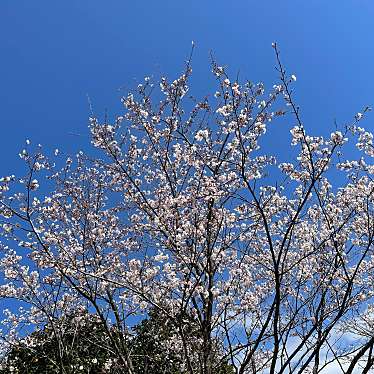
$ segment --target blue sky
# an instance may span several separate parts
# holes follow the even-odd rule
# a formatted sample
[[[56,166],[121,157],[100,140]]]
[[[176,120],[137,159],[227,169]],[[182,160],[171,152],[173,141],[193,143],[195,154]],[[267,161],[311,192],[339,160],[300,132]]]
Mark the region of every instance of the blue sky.
[[[213,51],[218,61],[229,66],[229,70],[253,81],[264,81],[269,84],[276,82],[275,62],[271,42],[277,41],[281,49],[284,63],[289,72],[297,74],[296,95],[306,127],[314,134],[330,132],[334,127],[334,119],[342,126],[366,105],[374,105],[374,2],[370,0],[320,0],[312,1],[290,0],[279,1],[223,0],[192,0],[186,1],[166,0],[112,0],[102,1],[0,0],[0,119],[1,135],[0,139],[1,175],[17,172],[21,165],[17,155],[27,138],[52,150],[57,147],[69,153],[87,147],[87,120],[90,115],[87,94],[91,99],[95,114],[102,117],[107,109],[110,116],[121,112],[119,97],[145,76],[164,74],[173,77],[180,72],[193,40],[197,46],[194,57],[194,87],[191,92],[206,93],[212,82],[209,63],[209,50]],[[373,120],[369,117],[365,124],[369,129]]]

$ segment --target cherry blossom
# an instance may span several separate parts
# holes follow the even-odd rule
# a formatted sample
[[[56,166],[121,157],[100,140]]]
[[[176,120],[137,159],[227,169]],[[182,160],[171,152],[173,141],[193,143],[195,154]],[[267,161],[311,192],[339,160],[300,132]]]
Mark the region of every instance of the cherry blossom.
[[[171,81],[163,76],[157,86],[148,76],[135,91],[122,97],[123,111],[112,124],[90,117],[90,128],[93,156],[81,152],[62,161],[57,150],[49,157],[38,146],[33,149],[30,144],[19,153],[27,168],[23,177],[7,176],[0,179],[1,249],[0,270],[2,274],[1,297],[19,303],[20,309],[4,311],[2,334],[4,350],[27,332],[53,322],[57,317],[78,309],[95,314],[105,326],[116,326],[116,330],[107,329],[113,351],[129,373],[135,373],[126,336],[136,318],[144,318],[151,309],[165,316],[178,331],[167,344],[180,353],[184,363],[182,373],[215,374],[214,359],[219,352],[237,373],[319,373],[333,361],[350,373],[354,370],[369,371],[373,364],[374,229],[373,210],[374,195],[373,134],[356,124],[367,110],[357,114],[351,124],[326,137],[310,135],[293,98],[291,87],[297,76],[287,76],[281,63],[278,47],[274,42],[279,80],[267,93],[264,84],[230,80],[227,70],[212,60],[212,70],[218,86],[211,94],[199,101],[190,97],[189,79],[192,73],[190,58],[182,75]],[[286,116],[292,124],[283,130],[291,147],[278,154],[267,154],[262,148],[278,116]],[[189,322],[180,315],[189,316],[198,322],[199,330],[192,342],[185,334]],[[351,144],[356,145],[356,153],[344,152]],[[352,159],[343,160],[342,154],[349,154]]]

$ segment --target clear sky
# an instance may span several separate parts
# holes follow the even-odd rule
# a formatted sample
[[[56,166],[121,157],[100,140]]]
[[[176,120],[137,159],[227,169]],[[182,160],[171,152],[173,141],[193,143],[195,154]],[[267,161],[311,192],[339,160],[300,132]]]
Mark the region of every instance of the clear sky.
[[[254,81],[275,82],[277,75],[274,69],[275,63],[271,42],[277,41],[281,49],[283,60],[290,73],[296,74],[297,100],[301,107],[305,125],[314,135],[334,129],[334,119],[342,126],[366,105],[374,105],[374,0],[285,0],[281,1],[221,0],[131,0],[63,0],[0,0],[0,137],[1,175],[17,172],[21,164],[17,155],[27,138],[52,150],[57,147],[68,152],[75,152],[87,146],[87,120],[90,115],[87,94],[91,99],[95,113],[102,118],[107,108],[109,115],[120,114],[121,106],[118,97],[127,92],[120,89],[134,87],[144,76],[164,74],[173,77],[180,72],[193,40],[197,43],[193,63],[195,92],[206,93],[205,87],[211,86],[209,51],[213,51],[219,62],[229,66],[231,72]],[[373,121],[373,112],[365,124],[368,128]]]

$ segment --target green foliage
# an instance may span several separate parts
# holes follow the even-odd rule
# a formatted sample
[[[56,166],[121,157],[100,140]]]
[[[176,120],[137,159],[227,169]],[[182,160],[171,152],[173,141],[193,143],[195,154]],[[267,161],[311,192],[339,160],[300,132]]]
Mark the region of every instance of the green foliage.
[[[33,333],[21,340],[12,348],[4,359],[0,370],[0,374],[14,373],[19,374],[70,374],[74,373],[101,374],[127,373],[119,362],[105,326],[91,314],[83,317],[70,316],[59,320],[39,331]],[[176,346],[173,337],[179,333],[175,323],[162,316],[155,311],[151,311],[148,317],[133,328],[133,334],[127,336],[128,347],[131,354],[131,358],[136,374],[183,374],[187,372],[182,357],[181,347]],[[198,331],[196,322],[190,317],[184,316],[184,331],[186,342],[195,357],[199,357]],[[215,374],[234,374],[234,368],[225,362],[221,363],[217,356]],[[113,326],[109,331],[115,333]]]
[[[103,324],[91,315],[82,318],[70,316],[66,318],[56,321],[52,324],[47,325],[43,330],[34,332],[14,345],[5,359],[3,363],[3,367],[0,371],[1,374],[13,372],[23,374],[50,374],[57,373],[61,374],[80,373],[104,373],[101,369],[110,358],[109,340],[105,330]]]
[[[135,336],[132,342],[133,362],[137,374],[183,374],[188,372],[182,358],[183,356],[181,351],[183,347],[175,345],[182,339],[172,339],[180,334],[179,327],[183,325],[184,338],[191,356],[197,359],[192,363],[198,366],[200,353],[199,349],[200,345],[199,339],[201,334],[197,321],[190,316],[185,314],[181,315],[175,320],[172,321],[159,313],[155,310],[151,310],[147,319],[142,320],[134,329]],[[221,362],[219,355],[216,355],[214,362],[215,368],[214,374],[234,374],[234,368],[225,361]]]

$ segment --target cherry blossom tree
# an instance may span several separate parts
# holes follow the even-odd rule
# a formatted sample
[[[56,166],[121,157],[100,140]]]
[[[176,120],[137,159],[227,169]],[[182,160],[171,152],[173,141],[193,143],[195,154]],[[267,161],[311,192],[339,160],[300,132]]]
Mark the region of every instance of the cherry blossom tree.
[[[214,374],[227,361],[235,373],[327,373],[331,367],[338,373],[368,373],[374,367],[373,258],[374,225],[373,206],[373,135],[359,125],[370,108],[366,107],[349,122],[326,137],[309,135],[293,95],[296,76],[287,74],[281,62],[277,45],[273,43],[279,80],[269,91],[262,83],[240,82],[212,58],[211,67],[219,89],[200,100],[190,97],[188,84],[192,73],[190,57],[182,74],[172,82],[163,77],[157,86],[149,78],[121,100],[125,111],[112,122],[90,118],[91,143],[96,149],[92,156],[80,152],[74,157],[67,158],[62,166],[58,155],[48,157],[41,148],[28,145],[20,154],[28,169],[24,177],[7,176],[1,179],[2,255],[0,266],[3,275],[0,296],[13,301],[4,313],[2,336],[5,350],[24,335],[80,308],[93,313],[102,325],[119,363],[131,374],[136,371],[129,332],[135,321],[145,317],[152,309],[172,324],[174,333],[162,343],[180,358],[180,373]],[[284,129],[284,137],[291,135],[291,146],[274,155],[263,151],[266,141],[275,143],[266,133],[268,127],[276,127],[278,121]],[[191,320],[196,321],[196,334],[190,335]]]

